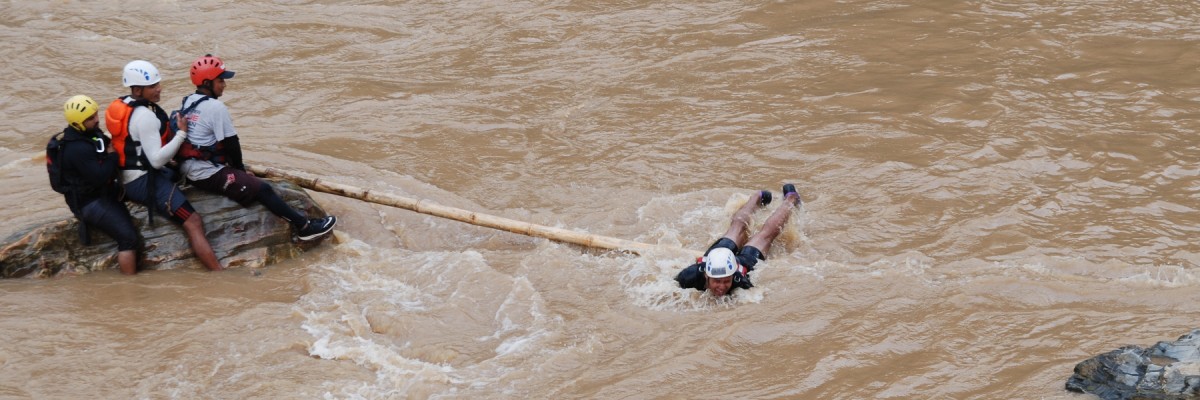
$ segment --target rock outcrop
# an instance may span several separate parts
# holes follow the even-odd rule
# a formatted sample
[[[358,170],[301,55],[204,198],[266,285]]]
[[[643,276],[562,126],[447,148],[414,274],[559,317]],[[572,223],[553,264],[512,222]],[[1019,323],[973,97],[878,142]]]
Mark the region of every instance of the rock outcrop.
[[[292,257],[320,243],[324,238],[300,243],[294,242],[292,230],[286,222],[259,205],[244,207],[222,196],[210,194],[195,188],[185,189],[186,196],[203,219],[207,236],[221,264],[228,268],[259,267]],[[0,245],[0,277],[47,277],[88,272],[116,267],[116,242],[97,229],[89,229],[90,245],[81,244],[77,219],[69,217],[61,221],[51,222],[13,235]],[[126,202],[143,239],[142,248],[139,252],[139,270],[152,270],[182,268],[203,268],[194,257],[183,229],[160,215],[155,215],[153,226],[148,226],[145,207]],[[286,181],[271,181],[273,188],[288,204],[314,218],[324,216],[326,212],[301,188]]]
[[[1200,329],[1195,329],[1173,342],[1160,342],[1146,349],[1136,346],[1126,346],[1084,361],[1076,365],[1073,375],[1066,384],[1066,390],[1092,394],[1106,400],[1127,399],[1191,399],[1200,398]]]

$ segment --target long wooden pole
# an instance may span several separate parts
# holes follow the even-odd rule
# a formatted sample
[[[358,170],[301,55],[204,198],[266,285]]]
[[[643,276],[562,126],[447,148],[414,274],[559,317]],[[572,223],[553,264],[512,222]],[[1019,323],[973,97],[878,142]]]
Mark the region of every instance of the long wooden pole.
[[[677,247],[654,245],[541,225],[475,212],[438,204],[425,200],[389,194],[371,192],[370,190],[326,181],[318,178],[270,167],[251,165],[248,170],[258,176],[284,179],[308,189],[383,205],[400,208],[480,226],[594,248],[627,251],[643,255],[651,252],[666,253],[673,256],[693,257],[701,253]]]

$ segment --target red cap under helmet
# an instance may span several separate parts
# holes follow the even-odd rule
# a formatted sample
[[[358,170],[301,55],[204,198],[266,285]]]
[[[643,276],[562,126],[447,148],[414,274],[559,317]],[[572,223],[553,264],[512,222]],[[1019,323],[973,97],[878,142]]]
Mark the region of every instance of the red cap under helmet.
[[[201,86],[205,80],[214,80],[218,78],[226,79],[233,78],[235,71],[227,71],[221,59],[210,54],[206,55],[197,59],[191,66],[190,74],[192,83],[196,86]]]

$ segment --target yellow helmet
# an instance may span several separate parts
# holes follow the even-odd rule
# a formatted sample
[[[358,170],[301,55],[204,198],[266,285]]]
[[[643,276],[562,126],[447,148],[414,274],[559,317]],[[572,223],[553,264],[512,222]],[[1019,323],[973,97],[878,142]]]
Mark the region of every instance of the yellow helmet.
[[[98,104],[91,98],[85,95],[77,95],[70,98],[64,105],[64,114],[69,125],[81,131],[86,130],[82,123],[98,112],[99,108]]]

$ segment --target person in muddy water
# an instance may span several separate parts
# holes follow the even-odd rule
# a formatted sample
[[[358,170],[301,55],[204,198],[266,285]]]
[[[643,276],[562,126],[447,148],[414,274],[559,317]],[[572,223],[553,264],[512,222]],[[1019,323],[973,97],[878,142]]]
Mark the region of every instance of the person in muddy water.
[[[730,226],[722,238],[718,239],[695,264],[689,266],[680,271],[675,278],[682,289],[692,288],[701,291],[707,291],[715,297],[720,297],[731,293],[735,288],[748,289],[753,287],[748,276],[759,260],[766,260],[765,256],[774,240],[780,233],[794,210],[801,205],[801,199],[793,184],[785,184],[782,189],[784,196],[783,203],[771,214],[757,233],[747,238],[751,216],[756,209],[767,206],[771,201],[771,192],[763,190],[755,194],[733,215]]]

